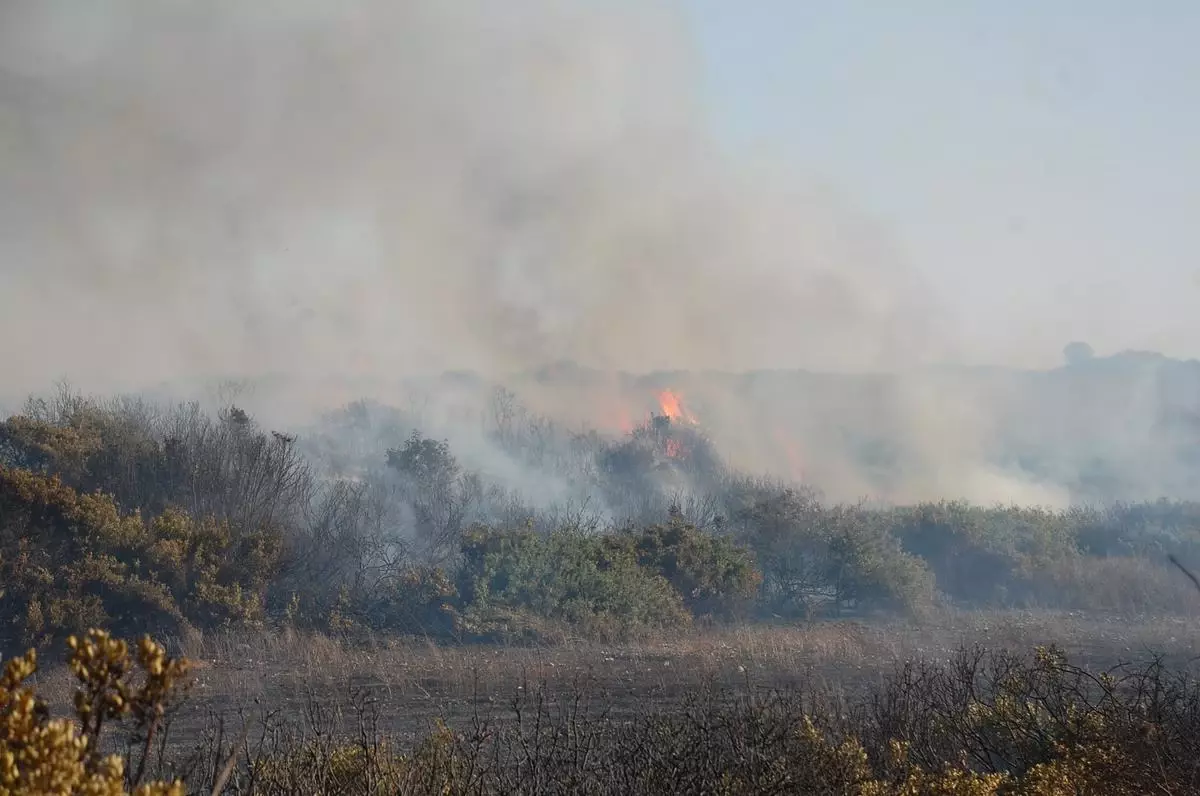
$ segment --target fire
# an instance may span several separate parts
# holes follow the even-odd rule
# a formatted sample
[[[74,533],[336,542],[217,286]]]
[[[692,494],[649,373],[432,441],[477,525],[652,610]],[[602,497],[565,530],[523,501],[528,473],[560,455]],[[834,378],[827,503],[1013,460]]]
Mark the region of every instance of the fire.
[[[670,390],[663,390],[657,395],[662,413],[674,422],[684,421],[694,424],[698,423],[697,419],[683,407],[682,396]]]
[[[623,434],[634,434],[639,428],[650,429],[656,416],[653,411],[646,413],[640,421],[625,407],[617,403],[612,403],[605,412],[605,424],[608,429],[619,430]],[[683,399],[680,393],[667,389],[657,393],[657,400],[659,407],[659,418],[665,417],[674,424],[699,425],[696,416],[684,406]],[[672,458],[682,458],[685,452],[684,447],[678,440],[663,440],[665,454]]]
[[[685,408],[681,395],[668,389],[658,393],[658,399],[662,417],[666,418],[675,425],[682,422],[694,425],[698,423],[694,415]],[[670,429],[664,429],[663,452],[668,458],[677,459],[686,458],[686,448],[682,441],[674,436]]]

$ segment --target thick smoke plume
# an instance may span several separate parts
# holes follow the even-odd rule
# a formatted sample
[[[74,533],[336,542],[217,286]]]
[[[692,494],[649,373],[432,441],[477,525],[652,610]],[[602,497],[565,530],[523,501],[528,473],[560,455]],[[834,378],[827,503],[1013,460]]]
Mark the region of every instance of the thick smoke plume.
[[[1,333],[24,343],[6,354],[6,376],[27,389],[65,375],[84,385],[127,387],[188,376],[277,373],[373,377],[461,368],[502,373],[566,359],[603,368],[875,367],[911,360],[926,344],[924,292],[877,230],[829,197],[778,172],[737,162],[713,143],[698,98],[697,71],[682,26],[664,6],[541,0],[519,3],[360,0],[348,3],[169,0],[161,3],[9,0],[0,14],[0,124],[3,130]]]
[[[229,378],[288,380],[259,409],[276,422],[365,396],[398,402],[400,378],[463,369],[514,387],[531,406],[561,421],[615,429],[649,407],[655,386],[609,377],[578,382],[513,378],[565,360],[605,373],[688,370],[668,385],[686,391],[721,451],[737,467],[813,480],[833,497],[952,497],[1062,503],[1072,472],[1034,477],[992,456],[1004,394],[914,376],[886,385],[714,377],[703,383],[699,372],[801,367],[829,371],[900,371],[946,353],[950,336],[924,286],[881,230],[830,192],[757,154],[724,150],[712,133],[686,28],[667,3],[531,0],[519,3],[358,0],[177,0],[80,3],[69,0],[7,0],[0,9],[0,388],[8,400],[65,378],[88,391],[132,390]],[[542,476],[502,463],[435,391],[430,432],[454,431],[456,448],[522,487]],[[878,439],[893,440],[902,454],[876,451]]]

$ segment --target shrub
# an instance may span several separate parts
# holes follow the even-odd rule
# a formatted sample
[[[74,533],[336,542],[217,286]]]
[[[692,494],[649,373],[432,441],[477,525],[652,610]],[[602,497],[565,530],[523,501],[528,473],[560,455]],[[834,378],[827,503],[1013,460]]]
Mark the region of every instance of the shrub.
[[[608,544],[603,537],[559,530],[543,536],[527,530],[505,531],[476,527],[464,538],[458,588],[462,600],[464,629],[474,634],[512,633],[522,615],[536,619],[563,623],[586,634],[618,635],[648,628],[686,625],[688,616],[680,596],[665,578],[640,566],[633,551]],[[538,622],[528,622],[521,632],[535,632]]]
[[[91,625],[108,625],[121,632],[139,629],[177,632],[185,622],[208,628],[261,620],[265,590],[275,575],[280,548],[279,535],[264,531],[234,537],[227,523],[210,520],[197,521],[182,512],[169,509],[148,523],[138,514],[123,514],[108,495],[81,495],[55,477],[0,465],[0,575],[5,586],[0,594],[0,613],[8,622],[10,631],[25,643],[41,644],[62,633],[80,632]]]
[[[135,657],[130,656],[127,644],[95,629],[82,638],[68,638],[68,666],[78,682],[74,701],[76,721],[51,718],[47,705],[26,683],[38,670],[35,650],[5,663],[0,680],[0,792],[16,794],[126,794],[129,786],[137,796],[184,795],[183,783],[143,782],[147,762],[164,718],[186,683],[188,661],[168,658],[163,647],[145,636],[138,644]],[[125,724],[128,738],[141,738],[139,759],[110,755],[100,754],[101,738],[114,727]],[[134,665],[141,673],[140,682],[133,681]]]
[[[685,606],[696,616],[709,616],[726,619],[744,616],[749,609],[762,581],[752,554],[729,538],[701,531],[683,519],[677,507],[673,507],[669,522],[640,529],[630,529],[605,537],[605,542],[613,549],[632,552],[640,566],[663,577],[682,597]]]
[[[754,550],[762,576],[759,607],[766,613],[784,616],[809,615],[828,603],[834,596],[828,582],[829,539],[823,528],[823,510],[813,497],[793,489],[745,482],[734,485],[730,499],[730,521],[735,537]]]
[[[926,607],[933,601],[934,576],[919,558],[905,552],[878,517],[858,511],[849,511],[832,524],[828,544],[827,582],[833,587],[835,611],[840,612],[843,605],[849,604],[859,609],[883,609],[912,614]]]
[[[813,495],[788,488],[778,488],[768,484],[742,484],[736,495],[730,520],[735,536],[755,552],[762,574],[761,609],[781,616],[810,616],[819,609],[839,613],[847,605],[860,609],[886,609],[906,612],[920,609],[932,600],[933,579],[921,559],[905,552],[891,533],[886,514],[859,506],[821,506]]]
[[[1030,585],[1078,554],[1074,523],[1065,515],[1035,508],[982,508],[959,502],[942,502],[895,509],[888,518],[905,551],[923,558],[934,572],[938,589],[960,602],[976,605],[1025,603],[1031,596]]]
[[[1163,558],[1170,553],[1184,559],[1200,560],[1200,542],[1195,532],[1200,525],[1200,503],[1188,501],[1170,501],[1163,499],[1154,502],[1134,503],[1116,503],[1103,509],[1081,508],[1073,510],[1067,515],[1077,528],[1078,545],[1081,551],[1091,556],[1114,556]]]
[[[454,583],[443,569],[431,566],[412,566],[400,572],[391,574],[382,582],[373,586],[367,593],[367,620],[372,628],[395,633],[440,637],[452,636],[460,619],[457,606],[458,594]]]
[[[1139,557],[1114,556],[1110,557],[1078,556],[1061,563],[1029,585],[1031,600],[1042,606],[1138,616],[1175,613],[1196,603],[1196,591],[1190,582],[1165,560],[1157,561]]]
[[[194,516],[213,516],[243,530],[277,526],[297,517],[312,487],[312,477],[291,436],[277,432],[265,433],[244,411],[232,405],[213,420],[193,403],[163,414],[141,402],[124,400],[104,404],[65,392],[53,402],[31,400],[25,412],[0,424],[0,441],[19,465],[44,473],[57,475],[69,486],[82,493],[103,492],[126,510],[156,514],[171,506],[181,507]]]
[[[387,467],[397,474],[398,497],[411,511],[414,538],[424,557],[435,562],[442,562],[451,557],[459,543],[461,534],[471,521],[475,509],[484,502],[486,489],[477,474],[465,472],[450,451],[448,442],[423,437],[419,431],[414,431],[401,447],[387,451]]]

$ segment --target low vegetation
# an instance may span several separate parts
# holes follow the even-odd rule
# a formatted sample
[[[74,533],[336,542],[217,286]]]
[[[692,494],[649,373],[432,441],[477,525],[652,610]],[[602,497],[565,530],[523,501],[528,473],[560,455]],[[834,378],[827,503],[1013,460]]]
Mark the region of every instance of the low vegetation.
[[[47,704],[28,683],[37,674],[37,653],[32,649],[23,656],[5,662],[0,679],[0,794],[89,794],[115,796],[132,793],[136,796],[182,796],[186,791],[182,782],[146,781],[147,766],[156,742],[187,680],[187,660],[169,658],[163,647],[146,636],[136,645],[136,655],[131,657],[127,643],[111,637],[106,631],[92,630],[84,637],[69,637],[68,665],[78,684],[74,697],[74,720],[51,718]],[[131,751],[124,754],[103,754],[101,742],[118,733]]]
[[[592,492],[625,509],[606,526],[584,515],[533,509],[459,464],[448,445],[411,430],[362,474],[331,476],[327,461],[318,467],[293,436],[264,430],[236,406],[210,418],[193,405],[165,412],[131,400],[103,403],[64,392],[52,401],[34,401],[0,428],[0,639],[38,646],[94,626],[178,634],[192,629],[288,627],[346,634],[381,633],[456,639],[616,638],[703,623],[790,620],[884,612],[918,615],[938,604],[977,608],[1043,607],[1135,613],[1179,610],[1195,602],[1186,580],[1168,566],[1168,555],[1187,561],[1200,555],[1192,532],[1200,506],[1169,502],[1062,511],[943,502],[892,508],[824,504],[806,489],[741,476],[724,469],[699,430],[657,418],[622,441],[583,440],[577,454],[591,461]],[[665,468],[708,491],[654,498]],[[517,450],[528,447],[509,426],[504,438]]]
[[[69,669],[76,683],[73,721],[51,718],[49,707],[29,684],[38,669],[36,651],[6,662],[0,685],[0,792],[26,794],[284,794],[717,793],[721,794],[820,793],[889,796],[920,794],[1057,796],[1101,794],[1192,793],[1200,786],[1200,688],[1189,674],[1158,661],[1094,672],[1071,663],[1057,648],[1040,648],[1027,656],[963,648],[948,661],[904,663],[864,696],[848,701],[820,688],[762,691],[698,690],[666,709],[643,706],[621,713],[582,685],[563,695],[536,685],[519,689],[507,705],[485,702],[463,721],[436,721],[431,731],[404,745],[380,732],[377,702],[362,698],[352,703],[349,732],[335,729],[316,694],[298,714],[242,713],[240,728],[215,719],[185,746],[162,744],[189,684],[189,665],[145,636],[131,656],[125,643],[95,630],[67,641]]]

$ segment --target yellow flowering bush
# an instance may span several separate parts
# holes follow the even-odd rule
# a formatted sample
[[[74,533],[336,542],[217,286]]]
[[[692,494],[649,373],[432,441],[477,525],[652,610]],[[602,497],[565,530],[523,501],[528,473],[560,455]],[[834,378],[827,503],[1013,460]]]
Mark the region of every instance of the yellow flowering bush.
[[[119,755],[100,755],[100,736],[105,725],[131,718],[146,740],[147,752],[167,708],[180,689],[186,685],[187,660],[170,658],[163,647],[146,636],[139,642],[135,662],[130,656],[127,644],[100,630],[91,630],[84,638],[70,637],[68,666],[80,683],[74,699],[76,718],[51,718],[48,707],[27,682],[38,669],[36,649],[5,663],[0,680],[0,796],[125,796],[184,796],[183,783],[141,782],[146,754],[135,772],[127,772],[126,760]],[[139,685],[130,681],[136,667],[143,674]]]

